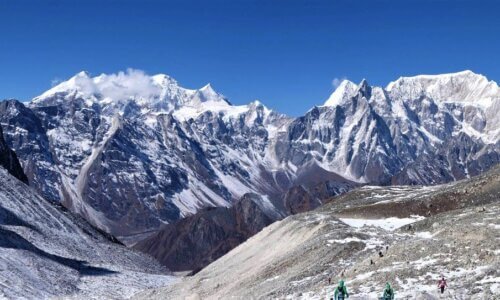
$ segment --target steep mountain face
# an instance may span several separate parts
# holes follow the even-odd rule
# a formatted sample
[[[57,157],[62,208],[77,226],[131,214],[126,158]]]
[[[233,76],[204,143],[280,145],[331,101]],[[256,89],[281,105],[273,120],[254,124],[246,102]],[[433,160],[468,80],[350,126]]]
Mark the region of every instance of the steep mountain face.
[[[383,184],[431,184],[447,182],[479,174],[499,162],[499,142],[498,117],[491,112],[500,107],[500,90],[497,84],[469,71],[459,73],[431,76],[403,77],[383,88],[369,86],[365,80],[358,85],[348,81],[343,81],[323,106],[314,108],[304,116],[293,121],[288,128],[288,138],[280,141],[277,157],[298,166],[313,160],[326,169],[341,174],[354,181]]]
[[[3,132],[0,127],[0,167],[2,167],[15,177],[27,184],[28,180],[17,158],[16,153],[9,148],[5,141],[3,137]]]
[[[157,233],[137,243],[134,248],[151,255],[157,259],[171,270],[176,271],[190,271],[197,272],[258,232],[263,228],[284,216],[275,210],[270,202],[259,195],[250,193],[245,195],[229,208],[221,207],[207,208],[195,214],[168,225]]]
[[[273,112],[257,101],[241,106],[232,105],[209,85],[197,90],[184,89],[173,79],[165,75],[148,76],[138,71],[130,70],[125,73],[92,77],[83,72],[44,93],[25,106],[17,101],[0,102],[0,118],[7,142],[17,153],[31,184],[48,199],[60,202],[92,223],[129,244],[135,243],[164,225],[193,214],[206,207],[229,207],[246,193],[265,195],[276,209],[285,215],[317,207],[319,199],[344,192],[359,184],[431,184],[451,181],[479,174],[500,161],[499,118],[494,112],[500,108],[500,93],[497,84],[469,71],[451,74],[401,78],[384,88],[370,86],[366,81],[356,84],[345,80],[323,106],[313,108],[303,116],[293,119]],[[300,186],[317,195],[311,198],[300,197]]]
[[[28,186],[9,174],[4,168],[0,169],[0,299],[47,299],[52,298],[123,299],[130,297],[141,289],[162,286],[173,281],[173,277],[167,274],[166,270],[151,258],[112,242],[84,221],[71,215],[60,207],[40,197]]]
[[[315,210],[288,217],[267,227],[192,277],[186,277],[174,285],[139,293],[135,299],[300,299],[315,300],[332,298],[338,281],[344,279],[352,300],[379,299],[387,281],[394,287],[396,299],[497,299],[499,294],[500,260],[498,253],[500,198],[500,165],[483,175],[443,185],[427,186],[365,186],[334,198],[328,203]],[[441,276],[446,276],[449,286],[444,295],[438,294],[437,283]]]

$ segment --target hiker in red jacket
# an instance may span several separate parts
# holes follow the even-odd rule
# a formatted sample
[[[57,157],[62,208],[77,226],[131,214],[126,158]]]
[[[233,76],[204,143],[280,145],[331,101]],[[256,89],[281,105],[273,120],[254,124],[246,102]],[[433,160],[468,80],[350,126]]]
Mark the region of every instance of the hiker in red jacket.
[[[442,295],[444,292],[446,286],[447,288],[447,284],[445,279],[443,275],[442,277],[439,281],[438,283],[438,287],[440,288]]]

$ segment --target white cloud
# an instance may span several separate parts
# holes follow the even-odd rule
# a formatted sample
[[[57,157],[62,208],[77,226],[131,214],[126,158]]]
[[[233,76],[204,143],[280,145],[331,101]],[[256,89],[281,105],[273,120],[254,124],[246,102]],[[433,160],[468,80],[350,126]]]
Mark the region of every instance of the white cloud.
[[[340,78],[336,77],[332,80],[332,85],[335,89],[336,88],[341,84],[341,82],[347,79],[344,75],[343,77]]]
[[[159,86],[154,83],[153,79],[141,70],[129,69],[125,72],[121,72],[114,74],[106,75],[102,75],[94,79],[94,82],[98,91],[104,96],[114,100],[118,100],[132,96],[133,97],[140,96],[148,98],[160,94],[161,90]]]
[[[143,71],[134,69],[127,69],[126,73],[122,71],[112,74],[105,74],[92,78],[83,73],[78,74],[74,79],[73,83],[79,90],[85,94],[99,94],[104,98],[108,98],[112,100],[126,100],[130,98],[140,97],[147,98],[156,96],[161,93],[161,89],[158,85],[154,83],[153,79]]]

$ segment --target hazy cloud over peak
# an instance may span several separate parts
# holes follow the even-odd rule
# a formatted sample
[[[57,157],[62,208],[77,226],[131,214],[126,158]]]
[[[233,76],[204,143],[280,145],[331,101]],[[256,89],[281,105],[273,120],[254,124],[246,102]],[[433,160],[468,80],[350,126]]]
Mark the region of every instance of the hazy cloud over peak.
[[[347,79],[344,75],[343,77],[340,78],[336,77],[332,80],[332,84],[333,88],[337,89],[336,88],[341,84],[341,82]]]

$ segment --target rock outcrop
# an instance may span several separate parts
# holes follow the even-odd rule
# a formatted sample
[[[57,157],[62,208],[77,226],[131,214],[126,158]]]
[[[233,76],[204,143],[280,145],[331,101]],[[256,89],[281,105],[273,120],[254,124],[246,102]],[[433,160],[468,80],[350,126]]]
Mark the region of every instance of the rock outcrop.
[[[21,181],[28,184],[28,179],[24,173],[23,169],[19,162],[19,161],[15,152],[9,148],[4,139],[3,134],[2,128],[0,126],[0,166],[6,169],[8,172]]]

